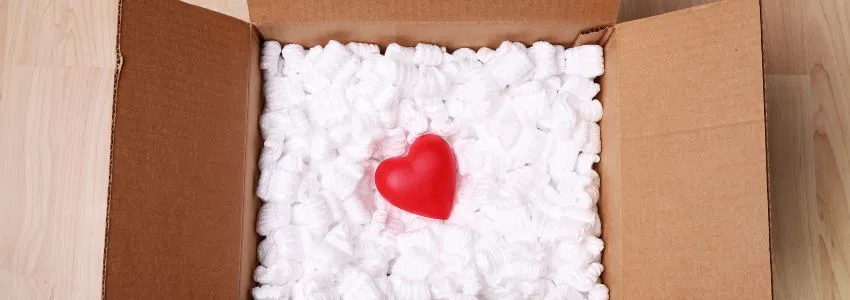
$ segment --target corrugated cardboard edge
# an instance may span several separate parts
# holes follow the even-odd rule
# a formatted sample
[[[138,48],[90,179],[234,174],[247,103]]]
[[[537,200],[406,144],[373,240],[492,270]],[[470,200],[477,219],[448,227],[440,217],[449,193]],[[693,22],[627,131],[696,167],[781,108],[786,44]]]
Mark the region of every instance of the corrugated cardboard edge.
[[[253,279],[253,271],[259,264],[257,258],[257,248],[260,238],[256,231],[256,221],[260,203],[255,191],[259,177],[258,163],[263,140],[259,133],[259,118],[263,108],[262,77],[259,66],[262,37],[254,25],[250,24],[249,28],[250,34],[249,46],[252,50],[248,58],[249,62],[246,72],[249,81],[246,91],[246,109],[245,122],[246,134],[244,142],[246,165],[242,206],[242,231],[240,252],[241,262],[239,273],[239,282],[237,299],[251,299],[251,289],[256,285]]]
[[[764,108],[765,132],[764,131],[765,141],[765,168],[767,188],[767,196],[768,233],[769,237],[772,237],[773,231],[772,221],[773,216],[771,215],[772,207],[770,165],[769,131],[768,106],[766,78],[767,62],[764,54],[765,52],[765,33],[764,31],[765,17],[763,12],[760,8],[761,38],[762,62],[762,88]],[[773,242],[768,242],[769,257],[769,261],[771,273],[770,280],[771,287],[775,286],[774,278],[775,270],[773,254]],[[775,298],[775,293],[773,288],[771,288],[771,299]],[[763,9],[763,1],[759,0],[759,7]]]
[[[607,43],[614,33],[615,27],[610,27],[605,37],[605,41],[599,44],[603,45],[605,72],[598,80],[601,87],[600,93],[597,97],[602,103],[605,110],[605,115],[600,122],[602,150],[600,154],[600,161],[595,167],[600,177],[600,198],[597,204],[599,216],[602,223],[602,233],[601,238],[605,243],[601,259],[604,267],[601,277],[602,282],[609,287],[609,294],[620,292],[614,289],[620,285],[621,256],[619,252],[611,252],[615,250],[620,251],[620,246],[622,205],[620,205],[620,190],[616,188],[622,182],[620,168],[620,107],[619,95],[616,91],[619,73],[617,72],[619,56],[613,55],[608,55],[609,47],[615,45]],[[611,299],[617,299],[610,295]],[[619,200],[614,202],[609,200]]]
[[[106,295],[107,257],[109,243],[108,239],[109,225],[109,216],[111,197],[113,161],[113,152],[115,136],[116,108],[118,97],[118,86],[123,63],[123,57],[120,45],[122,8],[123,0],[119,0],[117,6],[116,39],[115,51],[116,53],[116,68],[114,73],[113,86],[113,93],[112,112],[110,132],[109,170],[105,216],[104,243],[102,255],[103,256],[101,269],[102,273],[101,284],[101,299],[105,299]]]
[[[574,47],[591,44],[597,44],[595,45],[605,46],[610,38],[614,31],[615,27],[614,25],[604,25],[585,30],[580,33],[576,38],[573,44],[573,48]]]
[[[615,88],[617,80],[617,72],[609,72],[616,67],[616,56],[604,55],[605,73],[595,80],[603,87],[597,97],[606,108],[606,117],[601,120],[602,146],[604,150],[600,154],[603,159],[594,168],[599,175],[602,185],[599,191],[601,200],[597,203],[599,216],[603,224],[603,233],[601,237],[605,243],[605,250],[602,257],[603,260],[614,259],[617,263],[609,263],[604,265],[605,269],[600,278],[605,285],[613,282],[616,286],[620,280],[617,274],[620,269],[620,255],[612,253],[610,249],[619,249],[619,238],[610,236],[620,236],[619,228],[621,225],[619,219],[621,206],[617,203],[601,203],[602,196],[610,192],[619,193],[617,189],[608,189],[613,184],[618,185],[620,181],[619,162],[619,132],[610,128],[619,128],[619,99],[613,99],[618,94],[610,92]],[[606,45],[615,32],[616,25],[603,25],[582,31],[575,39],[572,47],[595,44],[603,47],[603,51],[607,51]],[[613,126],[604,126],[608,121],[618,124]],[[619,197],[613,196],[605,199],[619,199]],[[609,205],[615,208],[608,210]],[[601,169],[610,169],[605,172]],[[612,242],[615,247],[610,247]],[[606,167],[610,165],[615,167]]]

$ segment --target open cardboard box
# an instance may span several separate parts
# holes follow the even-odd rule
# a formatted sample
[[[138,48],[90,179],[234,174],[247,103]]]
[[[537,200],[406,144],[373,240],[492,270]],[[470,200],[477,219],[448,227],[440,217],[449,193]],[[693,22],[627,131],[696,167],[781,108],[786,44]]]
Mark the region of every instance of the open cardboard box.
[[[619,4],[617,0],[438,1],[434,0],[384,1],[356,0],[248,0],[252,24],[198,7],[170,0],[127,0],[120,7],[118,57],[103,288],[107,299],[250,299],[258,238],[254,228],[259,202],[254,192],[261,141],[257,124],[262,105],[261,78],[258,61],[260,43],[265,39],[313,45],[332,39],[387,44],[395,41],[409,46],[422,41],[450,47],[495,47],[502,39],[530,43],[541,39],[559,44],[598,43],[605,47],[606,74],[600,79],[605,114],[601,124],[603,149],[598,167],[602,180],[600,207],[605,244],[603,281],[611,290],[611,299],[763,299],[771,297],[771,284],[760,12],[758,0],[730,0],[615,25]]]

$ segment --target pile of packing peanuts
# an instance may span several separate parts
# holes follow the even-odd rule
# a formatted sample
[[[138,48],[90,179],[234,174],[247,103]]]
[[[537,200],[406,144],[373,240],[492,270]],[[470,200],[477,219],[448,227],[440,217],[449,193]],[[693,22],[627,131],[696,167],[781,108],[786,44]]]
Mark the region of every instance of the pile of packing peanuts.
[[[257,192],[262,201],[256,231],[264,237],[257,250],[260,264],[253,276],[258,285],[253,291],[255,299],[591,299],[608,299],[608,289],[600,283],[602,242],[597,206],[600,178],[592,166],[599,161],[601,105],[594,97],[600,90],[594,79],[603,74],[603,54],[600,46],[590,45],[570,48],[539,41],[528,47],[520,43],[504,42],[496,49],[458,49],[450,53],[438,45],[420,44],[410,48],[391,43],[382,54],[378,45],[358,43],[342,44],[336,41],[306,49],[299,45],[267,41],[262,49],[261,68],[264,72],[265,107],[260,124],[265,143],[258,166],[262,172]],[[403,155],[416,137],[428,133],[440,135],[452,146],[458,162],[459,182],[453,210],[447,221],[428,219],[395,208],[377,193],[373,178],[375,168],[385,158]]]

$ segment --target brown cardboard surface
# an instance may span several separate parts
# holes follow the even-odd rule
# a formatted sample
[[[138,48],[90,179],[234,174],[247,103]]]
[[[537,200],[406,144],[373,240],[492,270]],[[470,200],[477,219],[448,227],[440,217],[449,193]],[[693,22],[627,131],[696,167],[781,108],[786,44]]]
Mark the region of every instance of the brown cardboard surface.
[[[242,207],[252,185],[256,162],[250,160],[256,129],[256,108],[248,105],[249,65],[256,64],[256,47],[250,47],[250,25],[241,21],[178,1],[135,0],[123,1],[119,31],[123,65],[117,86],[114,121],[104,278],[104,298],[110,299],[233,299],[241,291],[239,274],[244,255],[256,248],[243,249],[243,243],[253,242],[244,235],[244,212],[256,208]]]
[[[251,29],[250,53],[249,85],[246,118],[246,136],[244,184],[244,200],[242,208],[242,242],[240,275],[239,299],[252,299],[251,290],[255,285],[253,278],[253,271],[258,266],[257,251],[259,237],[256,231],[256,222],[260,201],[256,194],[256,188],[259,177],[258,161],[262,145],[262,139],[259,126],[259,120],[263,106],[262,91],[262,76],[259,67],[261,40],[255,27]]]
[[[602,188],[603,237],[607,243],[603,259],[606,266],[605,282],[610,286],[612,299],[766,299],[771,297],[771,285],[762,65],[759,1],[736,0],[716,3],[618,25],[606,47],[606,75],[602,82],[606,116],[603,120]]]
[[[603,117],[600,122],[602,150],[600,154],[600,161],[596,166],[600,176],[600,200],[597,204],[599,216],[602,223],[602,238],[604,242],[602,261],[604,269],[602,276],[602,282],[608,286],[611,294],[611,299],[619,299],[614,296],[621,292],[620,288],[622,284],[620,274],[622,267],[620,260],[620,253],[623,249],[621,243],[621,233],[622,223],[620,202],[623,197],[620,187],[622,183],[620,159],[620,148],[621,134],[619,99],[616,95],[618,87],[617,76],[619,68],[619,64],[611,50],[616,48],[617,39],[613,39],[603,48],[604,54],[605,73],[599,80],[601,89],[598,98],[603,103]]]
[[[477,23],[459,24],[379,23],[332,22],[317,24],[271,25],[258,27],[266,39],[278,40],[284,43],[298,43],[306,46],[323,45],[329,40],[366,42],[385,46],[391,43],[397,43],[407,46],[414,46],[418,43],[429,43],[444,46],[450,49],[465,47],[475,48],[486,47],[496,48],[502,41],[507,40],[521,42],[529,45],[536,41],[544,40],[557,44],[571,45],[578,34],[584,27],[575,25],[555,24],[483,24]]]
[[[616,22],[620,1],[612,0],[595,1],[591,0],[527,0],[505,1],[481,0],[407,0],[387,1],[365,0],[247,0],[251,23],[259,25],[273,25],[319,23],[331,21],[354,21],[360,23],[393,22],[424,23],[466,23],[470,22],[491,23],[583,23],[588,28]]]
[[[613,33],[614,29],[614,26],[605,26],[596,28],[582,32],[580,35],[575,38],[573,45],[574,47],[588,44],[603,45],[607,44],[608,40]]]
[[[285,42],[295,42],[307,45],[323,44],[330,39],[376,43],[384,45],[395,42],[406,45],[414,45],[419,42],[433,43],[451,48],[468,47],[496,46],[505,39],[529,43],[544,39],[554,43],[570,44],[581,31],[603,25],[613,25],[616,21],[619,5],[617,0],[594,1],[582,0],[522,0],[518,1],[460,0],[441,1],[436,0],[379,1],[369,0],[248,0],[250,20],[259,27],[264,37]]]

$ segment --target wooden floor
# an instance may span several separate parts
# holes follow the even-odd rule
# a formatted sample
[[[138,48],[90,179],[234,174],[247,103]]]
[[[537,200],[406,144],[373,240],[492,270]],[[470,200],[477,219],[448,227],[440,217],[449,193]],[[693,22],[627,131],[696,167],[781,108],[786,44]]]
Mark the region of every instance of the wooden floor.
[[[94,299],[100,297],[103,232],[108,174],[108,161],[116,21],[116,0],[0,0],[0,175],[0,299]],[[772,241],[776,299],[850,299],[850,112],[850,3],[846,0],[763,0],[772,208]],[[707,2],[703,0],[623,0],[621,20],[630,20]],[[245,20],[248,16],[245,0],[193,0],[189,1]]]

